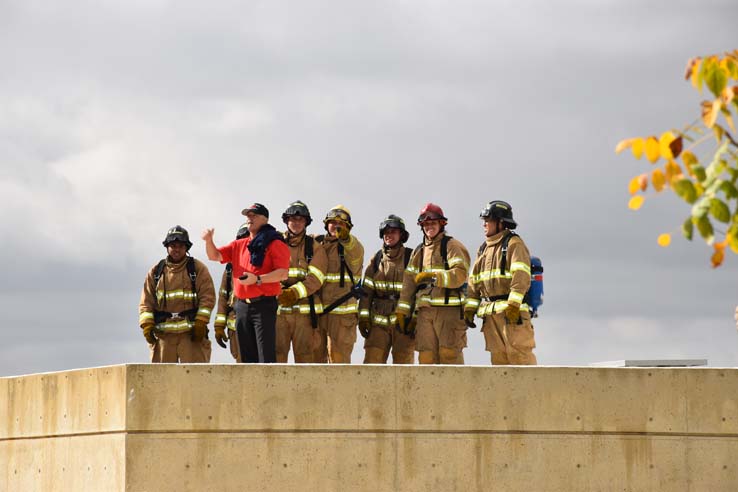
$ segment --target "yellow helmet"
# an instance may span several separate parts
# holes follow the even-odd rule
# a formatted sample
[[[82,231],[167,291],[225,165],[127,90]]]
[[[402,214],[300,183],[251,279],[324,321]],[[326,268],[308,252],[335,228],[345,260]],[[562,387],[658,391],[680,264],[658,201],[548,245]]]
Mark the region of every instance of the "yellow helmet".
[[[323,222],[327,231],[327,223],[332,220],[337,221],[343,222],[350,230],[353,226],[351,219],[351,215],[349,210],[343,205],[339,204],[329,210]]]

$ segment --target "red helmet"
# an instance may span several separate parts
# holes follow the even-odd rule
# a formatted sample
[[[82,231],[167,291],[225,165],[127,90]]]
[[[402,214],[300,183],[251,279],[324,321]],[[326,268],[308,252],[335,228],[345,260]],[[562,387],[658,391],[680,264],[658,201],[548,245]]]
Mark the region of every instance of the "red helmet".
[[[437,220],[448,221],[444,214],[440,206],[432,203],[427,203],[421,210],[418,219],[417,224],[420,225],[427,220]]]

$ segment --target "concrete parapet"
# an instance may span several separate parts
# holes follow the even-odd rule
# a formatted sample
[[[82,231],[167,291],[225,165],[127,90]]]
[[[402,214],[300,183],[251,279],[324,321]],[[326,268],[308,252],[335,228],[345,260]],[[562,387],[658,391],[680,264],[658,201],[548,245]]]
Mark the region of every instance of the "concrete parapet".
[[[691,368],[687,369],[526,367],[255,365],[161,365],[116,366],[0,379],[0,491],[239,491],[243,490],[398,491],[596,491],[738,491],[738,369]]]

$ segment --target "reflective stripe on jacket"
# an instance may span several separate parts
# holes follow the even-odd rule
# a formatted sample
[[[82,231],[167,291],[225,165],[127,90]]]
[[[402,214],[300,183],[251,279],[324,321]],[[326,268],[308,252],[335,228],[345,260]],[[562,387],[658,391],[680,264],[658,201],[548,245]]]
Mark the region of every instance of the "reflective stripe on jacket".
[[[141,296],[139,308],[139,322],[141,326],[154,320],[154,311],[164,311],[172,313],[180,313],[194,308],[197,309],[195,318],[205,322],[209,322],[216,298],[213,282],[207,267],[198,260],[194,260],[195,265],[196,281],[195,286],[196,292],[192,293],[192,283],[187,270],[188,256],[181,263],[172,263],[167,259],[157,286],[153,284],[158,263],[151,268],[146,277]],[[155,325],[157,330],[172,332],[181,332],[188,331],[194,326],[194,322],[186,319],[171,319],[171,318]]]
[[[416,291],[415,276],[420,272],[441,272],[440,281],[431,286],[416,293],[415,309],[426,307],[459,306],[464,302],[464,294],[451,291],[446,304],[446,289],[457,289],[463,286],[467,279],[470,260],[468,250],[461,242],[453,238],[449,240],[447,247],[447,260],[449,267],[448,271],[444,267],[444,263],[441,253],[441,242],[446,232],[441,232],[431,241],[424,239],[422,250],[423,264],[420,266],[421,248],[414,252],[410,259],[403,278],[403,286],[397,310],[408,316],[413,302],[412,295]]]
[[[337,238],[326,235],[322,243],[327,258],[326,279],[320,291],[320,296],[324,309],[352,289],[352,284],[347,270],[344,276],[344,286],[340,287],[340,260],[338,249],[339,242]],[[355,283],[360,280],[363,268],[364,252],[363,246],[356,237],[350,235],[348,240],[343,243],[345,262],[353,275]],[[352,297],[331,311],[331,314],[358,314],[358,300]]]
[[[361,298],[359,305],[359,317],[365,319],[370,319],[372,324],[386,327],[393,326],[397,323],[395,312],[397,301],[402,290],[404,271],[405,249],[404,244],[399,243],[394,247],[387,250],[383,248],[377,271],[373,260],[366,268],[362,285],[367,296]]]
[[[505,274],[502,273],[502,239],[509,232],[505,230],[486,239],[486,247],[482,255],[476,259],[469,277],[467,293],[466,309],[476,309],[478,317],[483,317],[493,313],[499,313],[503,311],[511,304],[520,306],[521,311],[529,311],[528,305],[523,303],[523,298],[530,286],[531,279],[530,256],[527,247],[521,238],[515,234],[509,241],[506,257]],[[507,300],[500,300],[492,302],[483,299],[496,296],[507,296]]]
[[[218,293],[217,311],[214,322],[214,327],[226,327],[230,330],[235,330],[235,310],[233,310],[234,296],[232,279],[231,282],[231,291],[229,296],[226,290],[228,279],[233,274],[226,269],[225,269],[223,273]]]
[[[326,280],[326,273],[328,262],[324,248],[313,238],[313,255],[309,264],[305,252],[305,233],[295,236],[285,232],[284,236],[290,251],[290,264],[288,278],[284,283],[284,287],[294,289],[298,295],[298,302],[290,307],[279,306],[277,314],[310,314],[310,306],[308,296],[312,295],[316,314],[322,313],[323,307],[320,297],[317,293]]]

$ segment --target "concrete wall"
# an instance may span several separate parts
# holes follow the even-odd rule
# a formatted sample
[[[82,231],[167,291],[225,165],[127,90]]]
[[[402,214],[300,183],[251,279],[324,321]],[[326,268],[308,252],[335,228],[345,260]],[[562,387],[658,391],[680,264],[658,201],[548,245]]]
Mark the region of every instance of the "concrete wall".
[[[130,365],[0,379],[0,491],[202,491],[206,490],[439,491],[734,491],[738,490],[738,369],[636,369],[537,367],[425,367],[252,365]]]

